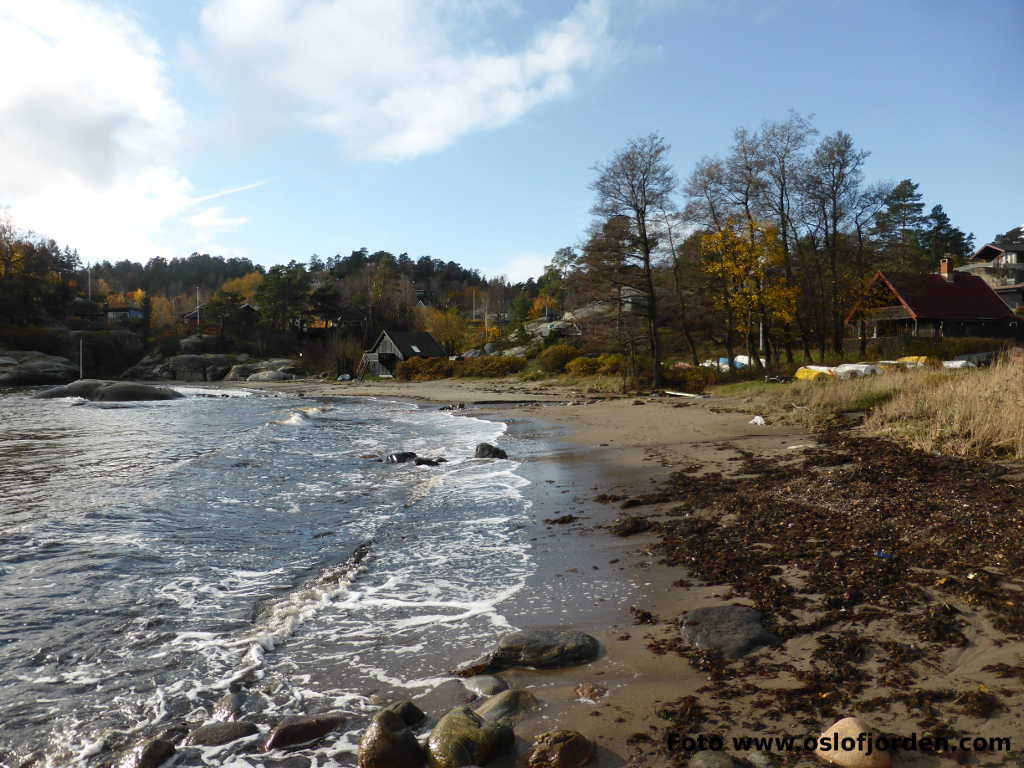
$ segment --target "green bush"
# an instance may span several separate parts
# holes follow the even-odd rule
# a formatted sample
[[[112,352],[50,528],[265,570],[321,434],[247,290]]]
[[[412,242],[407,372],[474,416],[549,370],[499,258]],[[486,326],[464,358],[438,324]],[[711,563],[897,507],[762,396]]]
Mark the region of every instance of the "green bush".
[[[566,373],[575,376],[591,376],[599,373],[602,367],[602,362],[600,358],[584,357],[581,356],[571,360],[566,364],[565,369]]]
[[[461,377],[500,377],[520,372],[527,364],[525,357],[507,356],[485,356],[466,360],[458,361],[454,370],[454,375]]]
[[[625,358],[622,354],[616,353],[610,353],[600,356],[601,365],[599,373],[606,375],[621,374],[625,368]]]
[[[416,357],[401,361],[397,365],[395,371],[395,377],[401,380],[410,381],[425,381],[452,377],[454,366],[453,362],[444,357],[422,358]]]
[[[521,357],[487,356],[459,361],[452,361],[442,357],[424,358],[411,358],[398,363],[395,370],[395,378],[406,381],[425,381],[456,377],[500,377],[521,371],[526,365],[526,359]]]
[[[541,368],[547,373],[558,374],[563,372],[568,362],[580,356],[580,351],[574,347],[566,344],[556,344],[545,349],[538,357],[538,362]]]
[[[664,375],[666,384],[686,392],[695,393],[701,393],[708,386],[717,382],[720,378],[719,372],[715,368],[702,366],[691,368],[671,368],[665,371]]]

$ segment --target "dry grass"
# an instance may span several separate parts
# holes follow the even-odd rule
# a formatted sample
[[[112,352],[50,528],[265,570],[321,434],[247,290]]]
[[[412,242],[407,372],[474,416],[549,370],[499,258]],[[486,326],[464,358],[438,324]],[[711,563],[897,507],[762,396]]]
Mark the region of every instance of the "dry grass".
[[[984,369],[939,369],[889,370],[884,375],[847,380],[802,381],[781,385],[763,385],[743,399],[747,405],[770,418],[803,424],[811,428],[821,428],[846,413],[867,412],[861,429],[866,434],[893,439],[915,448],[945,455],[1024,459],[1024,360],[1010,359]]]
[[[916,448],[946,455],[1024,459],[1024,361],[1017,359],[1005,361],[982,370],[938,371],[926,374],[918,385],[901,388],[887,401],[871,411],[862,427],[870,434],[892,438]]]

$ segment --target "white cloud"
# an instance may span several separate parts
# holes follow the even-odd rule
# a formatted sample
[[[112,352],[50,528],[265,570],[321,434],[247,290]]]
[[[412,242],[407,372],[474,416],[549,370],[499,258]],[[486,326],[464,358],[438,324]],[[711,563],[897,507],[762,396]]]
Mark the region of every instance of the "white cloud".
[[[188,223],[197,230],[203,233],[228,232],[233,231],[245,224],[247,220],[245,217],[230,217],[225,209],[219,205],[202,210],[187,218]]]
[[[501,271],[511,283],[525,282],[531,278],[535,280],[544,274],[545,268],[551,260],[551,256],[544,256],[536,254],[524,254],[511,258]]]
[[[200,15],[204,38],[202,47],[191,52],[199,67],[228,94],[249,93],[244,109],[264,123],[297,115],[304,124],[339,137],[349,155],[374,159],[398,160],[440,150],[467,133],[505,126],[541,104],[571,92],[575,74],[593,66],[608,47],[608,0],[581,0],[567,16],[538,30],[529,42],[511,53],[484,32],[497,20],[518,13],[517,6],[501,0],[373,0],[319,0],[208,0]]]
[[[184,110],[170,95],[160,48],[131,18],[83,0],[0,0],[0,47],[9,63],[0,78],[0,205],[9,205],[14,224],[74,246],[88,260],[125,258],[143,261],[155,255],[182,255],[167,230],[188,230],[184,217],[202,198],[194,197],[192,184],[176,167],[176,153],[185,122]],[[191,226],[234,222],[221,208],[220,218],[201,218]]]

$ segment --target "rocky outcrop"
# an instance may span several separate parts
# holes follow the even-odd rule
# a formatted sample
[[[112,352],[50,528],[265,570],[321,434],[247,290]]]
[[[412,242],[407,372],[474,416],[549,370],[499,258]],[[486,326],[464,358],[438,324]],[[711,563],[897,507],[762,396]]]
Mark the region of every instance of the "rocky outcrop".
[[[417,740],[405,721],[393,711],[386,709],[377,713],[361,738],[358,749],[358,768],[417,768],[424,764],[426,757]]]
[[[529,712],[537,709],[541,705],[536,697],[528,691],[521,689],[508,689],[492,697],[475,709],[476,713],[488,721],[504,725],[513,726]]]
[[[456,670],[453,674],[464,677],[490,673],[513,667],[554,668],[581,664],[593,660],[599,654],[599,644],[595,638],[583,632],[560,630],[529,630],[508,633],[499,639],[498,648],[483,657]]]
[[[324,714],[313,716],[300,716],[288,717],[279,722],[271,732],[263,746],[263,750],[267,751],[312,743],[318,740],[331,731],[344,724],[346,718],[338,714]]]
[[[187,746],[218,746],[259,733],[258,727],[252,723],[244,721],[233,721],[231,722],[215,722],[200,727],[191,733],[183,743]]]
[[[493,445],[486,443],[481,443],[476,446],[474,454],[474,458],[503,459],[507,459],[508,455],[505,451]]]
[[[527,764],[529,768],[581,768],[589,763],[594,755],[594,748],[591,742],[577,732],[566,730],[547,731],[537,736],[531,749]]]
[[[501,751],[510,747],[514,742],[514,734],[510,727],[485,720],[468,707],[460,707],[449,712],[439,721],[430,734],[427,744],[428,763],[433,768],[461,768],[472,765],[485,765]]]
[[[712,655],[730,659],[736,659],[759,647],[778,643],[780,639],[763,627],[763,615],[753,608],[733,605],[722,605],[689,611],[681,621],[680,633],[684,642]]]
[[[0,350],[0,386],[26,386],[46,384],[63,384],[77,379],[80,371],[79,365],[66,358],[32,351],[10,350]]]
[[[68,397],[79,397],[99,402],[156,401],[179,399],[185,397],[180,393],[167,387],[138,383],[83,379],[38,393],[35,397],[41,399],[48,399]]]

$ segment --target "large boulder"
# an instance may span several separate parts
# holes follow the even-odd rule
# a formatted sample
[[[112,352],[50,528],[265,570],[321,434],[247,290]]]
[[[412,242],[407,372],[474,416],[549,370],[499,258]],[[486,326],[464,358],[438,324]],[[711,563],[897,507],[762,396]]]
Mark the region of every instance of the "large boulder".
[[[491,697],[476,709],[476,713],[488,721],[506,725],[513,726],[530,712],[537,709],[540,705],[538,699],[528,691],[521,689],[509,689]]]
[[[537,736],[531,749],[528,760],[528,768],[581,768],[589,763],[595,754],[593,744],[578,732],[566,730],[547,731]]]
[[[762,614],[753,608],[733,605],[723,605],[697,609],[689,612],[681,620],[680,632],[684,642],[710,654],[728,659],[736,659],[761,646],[778,644],[779,639],[764,627]]]
[[[476,446],[474,458],[484,458],[507,459],[508,455],[504,450],[488,443],[481,443]]]
[[[427,744],[428,763],[433,768],[461,768],[472,765],[485,765],[501,751],[510,747],[514,742],[514,734],[510,727],[485,720],[468,707],[460,707],[449,712],[438,722],[430,734]]]
[[[263,750],[266,751],[303,745],[315,742],[331,731],[341,726],[346,721],[345,717],[339,714],[324,714],[313,716],[300,716],[286,717],[276,725],[263,745]]]
[[[417,740],[403,719],[393,711],[386,709],[377,713],[361,738],[358,749],[358,768],[417,768],[425,763],[425,755]]]
[[[15,351],[0,351],[0,386],[25,386],[45,384],[63,384],[77,379],[79,374],[79,365],[66,358],[32,351],[13,350]]]
[[[244,362],[231,367],[224,377],[224,380],[235,381],[243,381],[253,374],[267,369],[264,364],[258,363]]]
[[[99,402],[148,401],[158,401],[180,399],[185,395],[167,387],[140,383],[93,380],[86,379],[73,382],[67,385],[49,389],[37,394],[36,398],[45,399],[68,397],[80,397]]]
[[[595,659],[599,652],[599,644],[595,638],[585,633],[565,630],[528,630],[508,633],[499,638],[498,648],[483,657],[456,670],[454,674],[464,677],[495,672],[512,667],[557,668],[585,663]]]
[[[247,377],[246,381],[253,382],[264,382],[287,381],[296,378],[294,375],[274,370],[268,370],[255,373]]]

